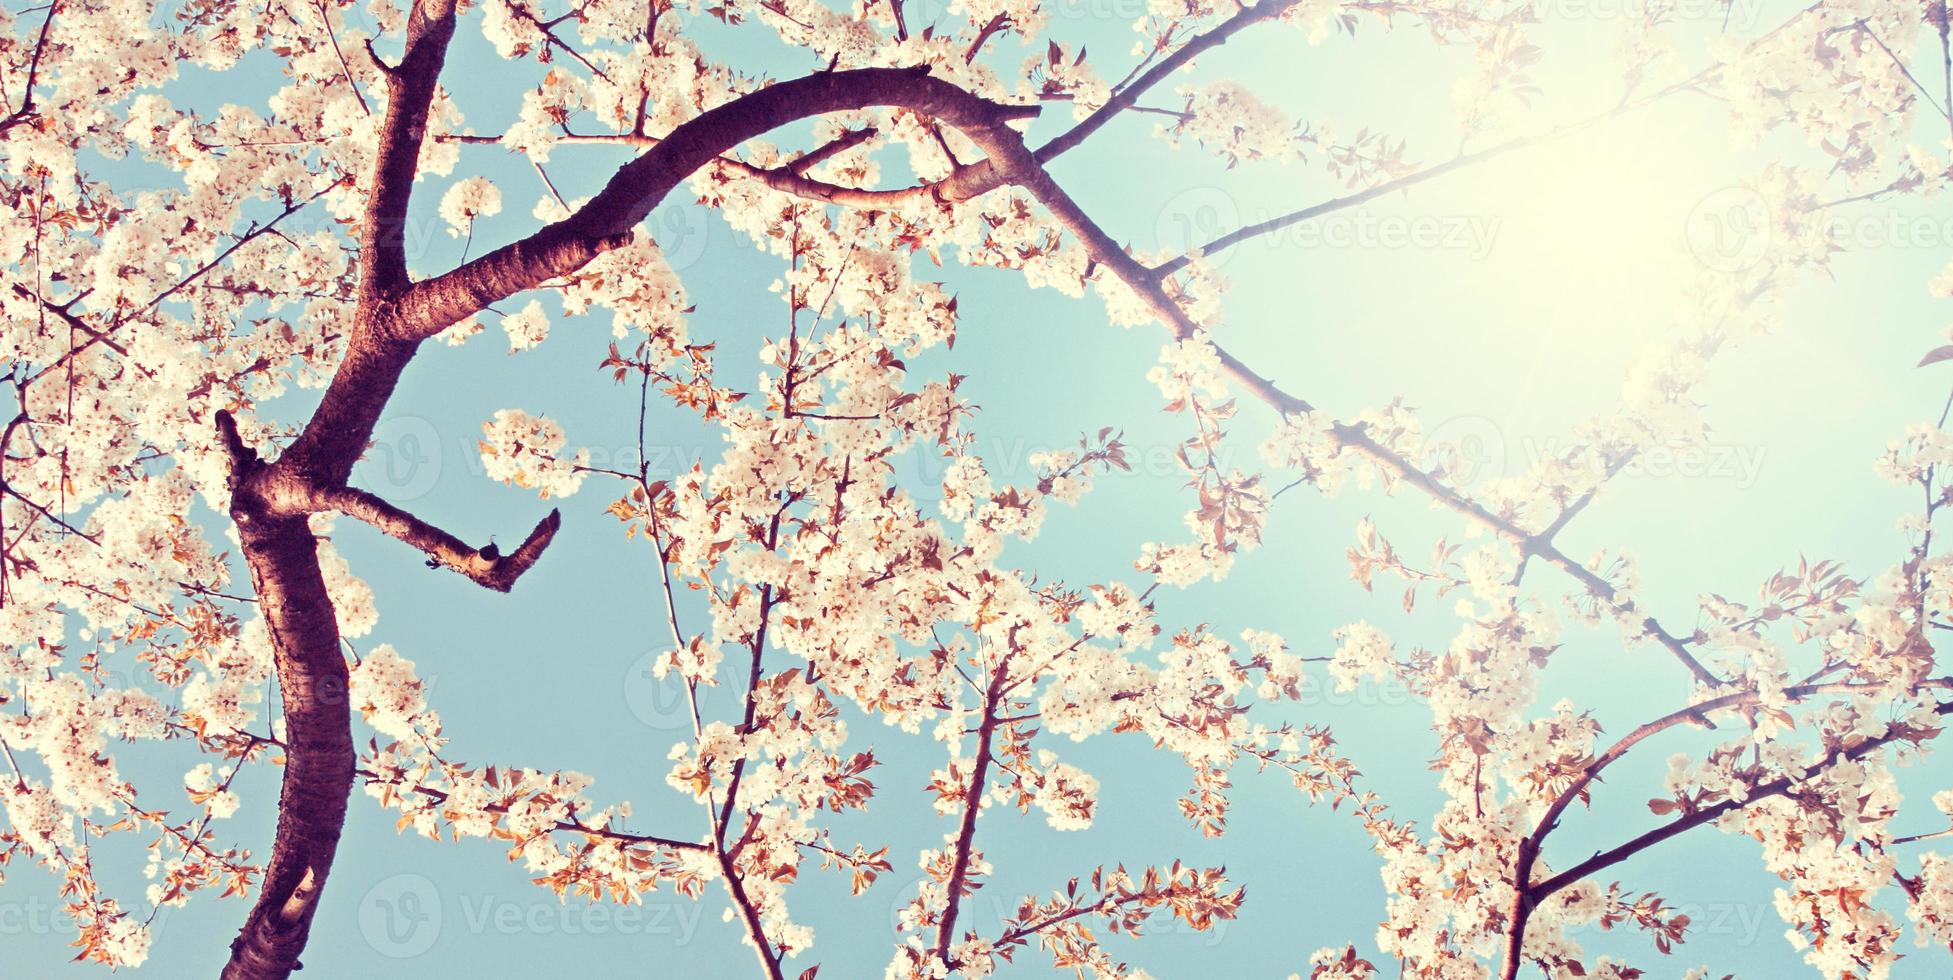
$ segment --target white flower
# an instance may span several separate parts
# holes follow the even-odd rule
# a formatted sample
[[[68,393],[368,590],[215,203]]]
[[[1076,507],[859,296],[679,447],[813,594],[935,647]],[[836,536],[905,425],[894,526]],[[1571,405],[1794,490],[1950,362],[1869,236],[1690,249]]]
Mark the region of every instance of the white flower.
[[[589,450],[580,450],[567,459],[559,454],[566,441],[561,427],[546,418],[533,417],[518,409],[504,409],[496,412],[493,420],[483,424],[484,438],[479,444],[487,478],[521,487],[538,489],[542,497],[563,497],[575,493],[586,475],[577,467],[589,465]]]
[[[458,237],[472,230],[474,219],[479,216],[493,216],[501,211],[501,195],[499,189],[487,179],[478,176],[465,178],[452,185],[442,197],[439,208],[440,215],[449,226],[450,236]]]
[[[1045,768],[1035,796],[1035,804],[1045,812],[1050,826],[1057,830],[1082,830],[1090,827],[1095,813],[1099,784],[1096,778],[1068,764],[1056,761],[1051,752],[1039,752],[1039,764]]]
[[[139,967],[146,960],[151,942],[151,935],[148,927],[140,921],[124,916],[108,921],[100,939],[100,948],[113,966]]]
[[[1191,398],[1220,398],[1226,394],[1226,384],[1218,354],[1214,346],[1202,335],[1164,346],[1161,350],[1159,365],[1149,372],[1147,379],[1157,385],[1164,396],[1172,403]]]
[[[399,741],[414,737],[416,719],[426,708],[423,683],[415,676],[412,662],[400,657],[391,645],[383,644],[370,651],[351,672],[349,685],[352,703],[375,729]]]
[[[518,312],[503,318],[502,325],[509,338],[511,353],[536,347],[547,338],[550,328],[550,321],[539,300],[532,300]]]

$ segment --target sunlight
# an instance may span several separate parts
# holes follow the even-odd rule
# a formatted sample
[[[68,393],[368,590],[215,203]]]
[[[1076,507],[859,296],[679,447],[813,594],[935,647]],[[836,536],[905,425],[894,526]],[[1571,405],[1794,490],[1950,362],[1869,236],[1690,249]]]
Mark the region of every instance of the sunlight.
[[[1673,125],[1656,133],[1653,124],[1630,117],[1514,152],[1497,178],[1473,179],[1443,205],[1480,216],[1497,230],[1483,260],[1451,263],[1447,279],[1458,291],[1445,299],[1444,317],[1478,340],[1456,360],[1456,369],[1503,374],[1510,383],[1462,408],[1500,418],[1512,437],[1562,431],[1573,420],[1604,409],[1619,392],[1621,366],[1649,344],[1674,335],[1676,310],[1700,275],[1731,270],[1729,261],[1747,259],[1755,244],[1729,232],[1743,227],[1741,214],[1715,225],[1703,211],[1741,206],[1747,199],[1732,178],[1720,137]]]
[[[1500,184],[1502,225],[1494,259],[1501,271],[1550,299],[1556,311],[1577,298],[1580,315],[1625,323],[1635,315],[1665,310],[1665,301],[1651,310],[1650,303],[1669,296],[1702,268],[1691,239],[1691,214],[1714,189],[1712,170],[1699,162],[1717,155],[1710,147],[1693,147],[1677,139],[1654,140],[1636,126],[1605,127],[1528,151],[1513,162],[1513,173]]]

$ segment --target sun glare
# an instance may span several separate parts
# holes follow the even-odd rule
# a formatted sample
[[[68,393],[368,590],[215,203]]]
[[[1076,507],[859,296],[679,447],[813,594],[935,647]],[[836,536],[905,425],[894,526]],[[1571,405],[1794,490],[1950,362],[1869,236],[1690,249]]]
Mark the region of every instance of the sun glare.
[[[1496,175],[1487,173],[1403,206],[1471,216],[1491,243],[1475,256],[1448,253],[1431,259],[1444,284],[1442,302],[1413,297],[1447,332],[1460,331],[1470,342],[1454,345],[1453,370],[1493,373],[1510,381],[1460,409],[1484,413],[1517,432],[1562,432],[1571,422],[1603,410],[1618,396],[1622,367],[1650,345],[1676,335],[1677,311],[1703,274],[1721,272],[1724,259],[1743,253],[1742,222],[1716,211],[1723,196],[1741,193],[1719,132],[1697,132],[1628,118],[1511,151]]]
[[[1678,142],[1658,142],[1630,129],[1585,132],[1559,143],[1526,151],[1513,165],[1514,173],[1495,190],[1505,196],[1495,261],[1558,309],[1576,303],[1580,309],[1562,311],[1586,319],[1617,320],[1646,313],[1650,302],[1671,297],[1701,268],[1690,239],[1691,214],[1715,187],[1700,162],[1714,154],[1695,152]]]

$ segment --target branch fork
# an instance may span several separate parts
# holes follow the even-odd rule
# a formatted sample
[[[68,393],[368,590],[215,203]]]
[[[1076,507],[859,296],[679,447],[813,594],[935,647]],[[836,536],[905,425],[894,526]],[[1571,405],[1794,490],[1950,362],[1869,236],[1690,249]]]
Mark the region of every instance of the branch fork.
[[[243,442],[232,414],[222,410],[215,414],[220,440],[231,461],[232,516],[240,525],[268,517],[288,518],[326,512],[343,514],[426,553],[430,567],[446,567],[494,591],[509,593],[517,579],[539,559],[561,525],[560,510],[553,509],[541,519],[513,552],[503,553],[492,544],[477,548],[467,544],[453,534],[369,492],[344,485],[325,482],[278,463],[267,464]]]

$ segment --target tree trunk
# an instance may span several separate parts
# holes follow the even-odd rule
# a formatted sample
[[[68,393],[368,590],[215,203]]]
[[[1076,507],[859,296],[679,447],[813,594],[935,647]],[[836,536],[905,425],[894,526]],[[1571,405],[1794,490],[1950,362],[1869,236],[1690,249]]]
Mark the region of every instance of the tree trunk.
[[[288,743],[275,846],[257,902],[232,947],[232,957],[221,975],[226,980],[285,978],[296,968],[340,838],[354,776],[355,756],[350,727],[347,664],[339,645],[336,617],[318,562],[315,539],[305,516],[273,517],[254,512],[251,502],[239,501],[233,511],[264,616],[270,628]]]

